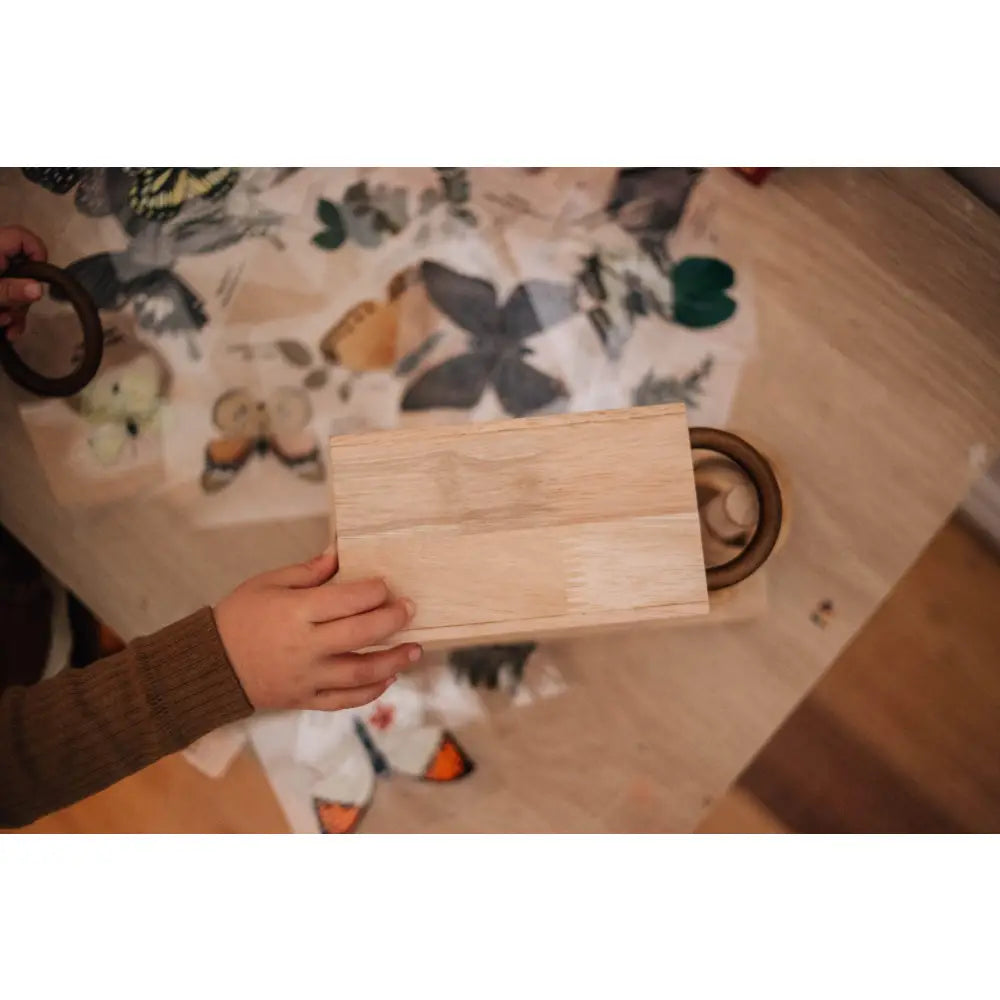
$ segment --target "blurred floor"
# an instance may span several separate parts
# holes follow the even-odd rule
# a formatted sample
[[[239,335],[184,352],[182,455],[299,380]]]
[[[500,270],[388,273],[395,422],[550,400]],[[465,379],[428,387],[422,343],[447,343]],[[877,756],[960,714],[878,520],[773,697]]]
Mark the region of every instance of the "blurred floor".
[[[995,552],[958,518],[945,526],[864,629],[703,821],[701,832],[1000,832],[1000,561]]]
[[[1000,559],[956,518],[947,524],[848,649],[753,761],[733,788],[714,804],[700,828],[704,832],[809,832],[1000,831]],[[130,831],[279,832],[288,828],[253,755],[244,751],[225,780],[225,791],[175,755],[83,802],[39,821],[31,829],[38,832]],[[471,802],[469,812],[433,823],[411,823],[422,830],[477,830],[483,823],[482,808],[492,808],[490,829],[582,828],[586,824],[573,812],[579,774],[566,772],[566,798],[548,798],[528,815],[516,795],[498,793],[506,812],[489,797]],[[383,817],[380,829],[399,829],[399,810],[420,810],[410,796],[402,795]],[[640,809],[614,829],[650,829],[649,817]],[[564,707],[553,701],[548,708],[558,714]]]

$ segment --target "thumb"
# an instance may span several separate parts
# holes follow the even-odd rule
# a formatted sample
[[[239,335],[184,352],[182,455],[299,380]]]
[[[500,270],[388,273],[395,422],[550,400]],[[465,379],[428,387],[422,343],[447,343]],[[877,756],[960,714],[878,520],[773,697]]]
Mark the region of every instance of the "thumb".
[[[338,564],[336,549],[332,546],[319,555],[305,562],[291,565],[273,571],[267,575],[267,582],[275,586],[289,588],[307,588],[317,586],[329,580],[337,572]]]
[[[40,299],[42,295],[42,288],[39,282],[30,279],[2,278],[0,282],[0,306],[26,306]]]

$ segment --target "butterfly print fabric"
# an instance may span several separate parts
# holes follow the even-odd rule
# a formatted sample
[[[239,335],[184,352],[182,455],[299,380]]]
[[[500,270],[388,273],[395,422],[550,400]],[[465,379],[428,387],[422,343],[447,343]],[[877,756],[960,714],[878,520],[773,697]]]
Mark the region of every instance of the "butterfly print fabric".
[[[163,389],[137,418],[86,417],[83,406],[50,420],[46,402],[21,406],[48,472],[72,449],[83,488],[60,491],[66,502],[99,503],[116,474],[126,495],[158,488],[199,527],[327,514],[323,439],[356,430],[684,401],[698,423],[724,423],[740,368],[754,341],[746,271],[718,257],[710,215],[689,212],[702,175],[691,168],[503,169],[450,167],[401,169],[189,168],[67,168],[0,170],[0,210],[42,235],[54,261],[67,268],[94,297],[106,323],[127,327],[137,350],[150,347],[166,368]],[[237,389],[269,426],[268,402],[280,390],[296,401],[296,426],[286,433],[222,431],[216,418],[219,398]],[[147,473],[125,485],[131,455],[142,453]],[[128,377],[129,385],[151,379],[140,364]],[[148,461],[152,446],[160,449],[160,462]]]

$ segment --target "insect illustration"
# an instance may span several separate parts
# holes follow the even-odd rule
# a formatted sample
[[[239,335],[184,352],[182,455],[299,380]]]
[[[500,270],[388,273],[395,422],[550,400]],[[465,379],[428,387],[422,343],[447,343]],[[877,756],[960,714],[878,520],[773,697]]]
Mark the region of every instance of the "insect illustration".
[[[214,404],[212,418],[221,435],[210,440],[205,450],[205,466],[201,478],[201,486],[207,493],[215,493],[229,485],[255,454],[263,457],[269,453],[301,479],[314,482],[322,481],[325,474],[317,441],[309,426],[312,410],[307,391],[299,388],[285,387],[277,390],[266,400],[258,399],[248,388],[235,388],[223,394]]]
[[[506,412],[518,417],[541,409],[568,395],[565,384],[524,361],[532,352],[525,340],[573,315],[576,310],[573,286],[544,281],[529,281],[518,285],[501,306],[495,286],[487,280],[464,275],[434,261],[423,261],[421,275],[431,304],[469,335],[468,350],[424,372],[409,386],[402,400],[403,411],[426,410],[440,407],[462,409],[474,407],[488,386],[492,386]]]
[[[176,216],[186,202],[196,198],[218,199],[230,191],[237,182],[239,171],[232,168],[147,168],[138,171],[129,189],[128,201],[131,208],[138,216],[156,221],[164,221]]]
[[[66,402],[91,425],[87,440],[89,451],[101,465],[112,466],[127,456],[141,437],[158,429],[161,410],[169,389],[170,373],[164,361],[152,349],[136,340],[109,336],[105,351],[105,360],[98,374],[82,392]]]
[[[195,336],[209,321],[202,298],[172,270],[181,257],[214,252],[254,235],[275,239],[272,231],[283,221],[280,215],[257,206],[256,197],[294,172],[291,168],[240,170],[229,168],[38,168],[23,170],[28,179],[61,196],[75,189],[74,202],[79,213],[93,218],[115,216],[129,241],[125,250],[88,256],[69,264],[68,271],[88,290],[99,309],[114,310],[132,304],[138,325],[157,334],[171,333],[184,336],[191,358],[201,357]]]
[[[198,198],[216,199],[228,193],[238,180],[239,170],[232,168],[26,168],[22,171],[28,179],[57,194],[66,194],[77,186],[76,203],[81,212],[88,215],[104,215],[114,210],[114,201],[104,186],[110,174],[127,182],[124,188],[128,205],[137,216],[161,222],[177,214],[185,202]]]
[[[360,246],[370,248],[378,247],[386,237],[397,235],[405,228],[409,220],[407,205],[408,191],[403,187],[380,184],[370,188],[367,181],[360,181],[345,189],[341,202],[336,203],[324,198],[319,199],[317,205],[317,218],[324,228],[313,237],[313,244],[324,251],[336,250],[350,238]]]
[[[516,688],[522,681],[526,662],[537,647],[536,643],[499,644],[460,648],[451,650],[448,656],[449,663],[456,676],[467,678],[472,687],[481,686],[495,690],[500,684],[502,675],[506,670],[511,688]]]
[[[389,283],[384,300],[365,300],[354,305],[334,324],[321,340],[320,349],[326,360],[347,370],[353,377],[366,372],[392,370],[402,377],[412,371],[437,343],[442,334],[429,332],[436,315],[424,289],[419,268],[412,267],[399,272]],[[351,379],[341,385],[342,394],[351,392]]]
[[[693,168],[656,168],[626,168],[618,172],[612,192],[606,205],[606,211],[622,228],[636,239],[640,247],[652,260],[662,273],[666,273],[670,264],[665,241],[679,223],[689,196],[700,170]]]
[[[447,783],[465,777],[474,771],[474,765],[451,733],[437,726],[405,726],[398,723],[393,706],[380,700],[352,718],[355,739],[347,737],[338,748],[336,759],[331,762],[330,774],[311,789],[313,810],[322,833],[349,833],[356,829],[373,800],[376,777],[395,773],[426,781]]]

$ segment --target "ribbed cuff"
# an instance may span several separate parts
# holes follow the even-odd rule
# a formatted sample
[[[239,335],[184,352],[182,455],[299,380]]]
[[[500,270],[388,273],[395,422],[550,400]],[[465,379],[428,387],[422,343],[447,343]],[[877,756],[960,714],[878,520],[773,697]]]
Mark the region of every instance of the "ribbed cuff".
[[[206,607],[150,636],[137,639],[132,647],[144,678],[146,688],[157,724],[170,733],[170,742],[179,747],[185,747],[207,733],[223,725],[249,716],[253,709],[228,659],[216,626],[212,610]]]

